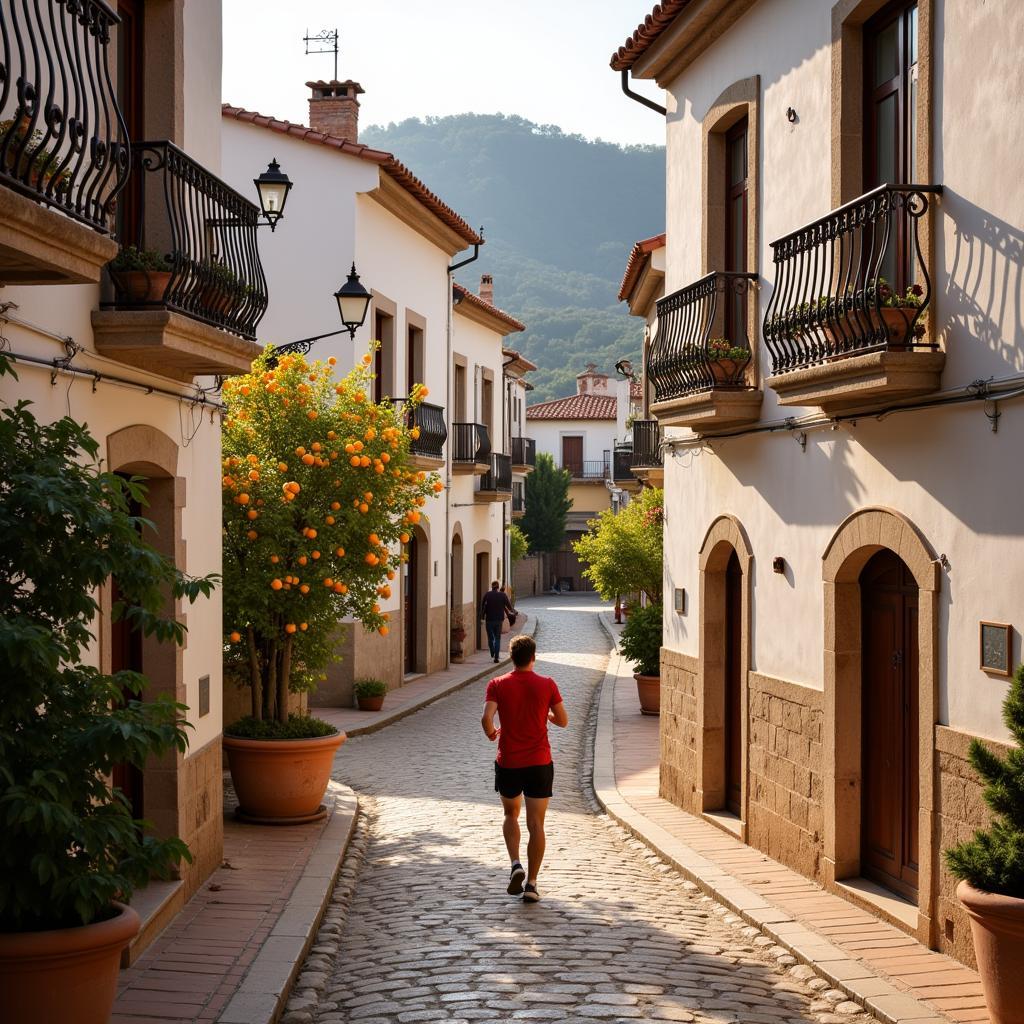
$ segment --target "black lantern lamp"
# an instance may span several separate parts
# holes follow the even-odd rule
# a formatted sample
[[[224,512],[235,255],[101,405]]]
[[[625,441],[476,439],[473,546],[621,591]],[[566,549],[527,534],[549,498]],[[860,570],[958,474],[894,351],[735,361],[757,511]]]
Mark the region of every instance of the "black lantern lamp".
[[[353,340],[358,329],[364,323],[372,296],[361,283],[353,262],[347,281],[334,293],[342,322]]]
[[[277,223],[283,216],[283,212],[292,183],[286,174],[281,171],[277,160],[273,159],[268,166],[267,170],[253,180],[258,192],[262,214],[273,232]]]

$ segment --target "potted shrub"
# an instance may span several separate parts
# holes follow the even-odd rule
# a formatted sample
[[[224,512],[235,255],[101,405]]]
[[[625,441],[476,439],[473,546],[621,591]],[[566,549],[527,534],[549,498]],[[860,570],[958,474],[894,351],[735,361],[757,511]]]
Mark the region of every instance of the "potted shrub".
[[[467,635],[464,625],[463,616],[461,612],[453,612],[451,618],[451,626],[450,649],[451,661],[460,662],[464,659],[464,651],[462,646],[466,639]]]
[[[108,270],[121,299],[127,304],[150,304],[163,302],[172,274],[172,266],[167,257],[157,251],[129,245],[122,248],[118,255],[108,265]]]
[[[269,347],[253,364],[251,372],[225,381],[223,392],[226,409],[222,435],[225,674],[250,687],[251,715],[225,727],[224,746],[244,819],[296,824],[323,815],[321,804],[335,754],[345,735],[316,718],[296,717],[297,695],[313,689],[334,657],[339,621],[349,617],[386,637],[390,619],[379,602],[387,600],[413,526],[420,521],[429,500],[444,489],[438,477],[411,469],[409,447],[415,431],[406,427],[406,409],[367,401],[371,355],[341,380],[334,379],[334,360],[310,363],[301,355],[274,357]]]
[[[234,271],[226,264],[217,260],[204,260],[199,267],[198,301],[204,312],[222,316],[231,312],[243,302],[250,290]]]
[[[961,880],[956,891],[969,916],[977,961],[991,1024],[1019,1024],[1024,1018],[1024,665],[1018,669],[1003,704],[1003,717],[1015,743],[1005,759],[997,755],[975,738],[970,747],[970,762],[986,784],[983,796],[996,817],[987,829],[976,831],[974,838],[946,851],[945,858],[950,872]]]
[[[135,672],[102,673],[95,665],[98,589],[114,575],[121,594],[110,616],[128,620],[144,634],[181,645],[185,627],[160,615],[169,594],[194,600],[212,590],[214,579],[189,580],[142,540],[130,503],[145,500],[142,485],[99,469],[99,447],[83,427],[68,417],[46,426],[37,422],[24,401],[0,411],[0,667],[5,684],[0,709],[0,1005],[4,1024],[36,1024],[43,1021],[106,1022],[114,1000],[121,953],[140,928],[138,915],[126,904],[135,889],[155,875],[168,875],[190,854],[179,838],[155,839],[146,822],[134,820],[125,794],[108,783],[115,766],[128,763],[141,768],[148,758],[187,747],[182,706],[164,697],[142,701],[145,680]]]
[[[381,710],[388,689],[386,683],[379,679],[369,678],[355,681],[354,692],[359,710],[366,711],[377,711]]]
[[[751,353],[746,347],[733,345],[727,338],[713,338],[707,344],[708,365],[717,384],[741,384],[743,380],[743,371],[750,361]]]
[[[648,715],[658,715],[660,711],[660,651],[662,644],[662,605],[653,601],[642,607],[634,607],[619,637],[618,647],[622,655],[634,664],[638,694],[642,713]]]
[[[56,154],[41,146],[43,132],[38,129],[32,132],[26,144],[31,118],[27,115],[21,115],[16,124],[14,119],[0,120],[0,140],[8,136],[4,161],[5,169],[16,177],[23,178],[31,187],[42,191],[47,189],[52,181],[56,180],[55,192],[59,195],[69,187],[71,175],[70,165],[58,171],[62,161]]]
[[[919,340],[925,336],[926,326],[924,319],[918,319],[923,300],[924,292],[922,286],[916,283],[909,285],[903,294],[895,291],[884,278],[879,278],[877,287],[878,313],[884,321],[891,347],[897,348],[914,342],[910,339]],[[874,293],[870,298],[874,301]]]

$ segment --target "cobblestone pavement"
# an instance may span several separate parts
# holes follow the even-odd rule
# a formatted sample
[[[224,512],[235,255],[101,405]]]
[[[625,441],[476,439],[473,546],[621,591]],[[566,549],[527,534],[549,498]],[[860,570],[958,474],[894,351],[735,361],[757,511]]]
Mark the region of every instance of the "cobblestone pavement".
[[[549,812],[547,857],[539,880],[543,901],[533,906],[505,894],[508,864],[500,832],[501,816],[491,768],[493,749],[479,730],[484,684],[475,684],[376,734],[352,740],[342,748],[335,776],[355,788],[366,811],[316,941],[287,1005],[284,1024],[403,1024],[497,1020],[570,1021],[824,1022],[873,1021],[841,993],[702,894],[596,811],[588,786],[592,699],[603,677],[608,646],[593,598],[567,597],[534,605],[538,617],[539,671],[556,677],[571,717],[568,730],[552,729],[557,792]]]

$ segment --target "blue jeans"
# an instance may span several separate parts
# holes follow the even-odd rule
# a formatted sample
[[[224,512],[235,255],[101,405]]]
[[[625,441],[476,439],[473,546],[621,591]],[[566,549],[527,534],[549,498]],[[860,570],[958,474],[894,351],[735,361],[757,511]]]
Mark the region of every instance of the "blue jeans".
[[[486,623],[486,628],[489,650],[492,658],[498,658],[500,655],[500,647],[502,632],[503,620],[493,621],[488,620]]]

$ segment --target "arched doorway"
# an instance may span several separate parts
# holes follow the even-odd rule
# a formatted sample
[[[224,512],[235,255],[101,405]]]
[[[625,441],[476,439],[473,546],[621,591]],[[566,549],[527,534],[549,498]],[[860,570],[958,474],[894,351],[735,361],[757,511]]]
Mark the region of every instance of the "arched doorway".
[[[725,808],[738,817],[742,817],[742,720],[742,589],[743,575],[737,555],[734,549],[730,555],[725,574],[724,669],[724,702]]]
[[[453,534],[451,545],[451,558],[450,605],[452,612],[462,612],[463,600],[463,582],[464,576],[463,543],[461,534],[457,532]]]
[[[407,559],[403,566],[403,671],[405,675],[417,673],[417,616],[416,611],[420,565],[420,541],[414,533],[406,546]]]
[[[872,556],[860,574],[862,631],[861,757],[862,761],[861,824],[861,874],[916,903],[918,882],[919,774],[918,725],[919,707],[918,586],[906,564],[889,549],[882,549]]]

